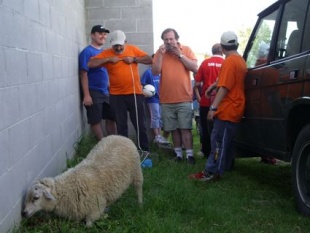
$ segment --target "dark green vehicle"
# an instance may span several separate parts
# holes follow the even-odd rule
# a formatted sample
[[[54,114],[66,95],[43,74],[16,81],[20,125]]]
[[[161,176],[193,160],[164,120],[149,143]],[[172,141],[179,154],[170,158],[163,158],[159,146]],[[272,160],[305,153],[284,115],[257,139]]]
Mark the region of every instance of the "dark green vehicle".
[[[310,216],[310,10],[309,6],[310,0],[279,0],[260,13],[258,19],[243,55],[248,67],[248,72],[245,83],[246,93],[246,110],[235,140],[237,154],[244,157],[255,156],[269,156],[292,163],[292,182],[298,210],[305,215]]]

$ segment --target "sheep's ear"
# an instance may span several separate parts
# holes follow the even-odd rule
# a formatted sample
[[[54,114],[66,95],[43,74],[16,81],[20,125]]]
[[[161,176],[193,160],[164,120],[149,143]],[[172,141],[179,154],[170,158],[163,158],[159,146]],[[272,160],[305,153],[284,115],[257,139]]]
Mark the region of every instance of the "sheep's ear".
[[[54,180],[50,178],[44,178],[37,181],[37,182],[45,186],[50,188],[53,187],[54,183]]]
[[[43,193],[45,198],[48,198],[46,199],[51,200],[56,201],[56,200],[52,194],[47,190],[44,190]]]

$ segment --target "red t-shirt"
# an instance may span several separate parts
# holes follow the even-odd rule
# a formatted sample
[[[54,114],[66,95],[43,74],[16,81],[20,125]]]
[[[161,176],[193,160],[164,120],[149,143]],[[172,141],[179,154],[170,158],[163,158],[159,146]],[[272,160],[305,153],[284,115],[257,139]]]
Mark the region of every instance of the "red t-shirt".
[[[200,94],[201,98],[200,105],[201,106],[209,107],[211,104],[211,99],[206,97],[205,93],[209,86],[215,82],[217,78],[224,59],[222,56],[218,55],[213,55],[212,57],[204,60],[201,64],[195,76],[195,81],[197,82],[201,82],[202,86]]]

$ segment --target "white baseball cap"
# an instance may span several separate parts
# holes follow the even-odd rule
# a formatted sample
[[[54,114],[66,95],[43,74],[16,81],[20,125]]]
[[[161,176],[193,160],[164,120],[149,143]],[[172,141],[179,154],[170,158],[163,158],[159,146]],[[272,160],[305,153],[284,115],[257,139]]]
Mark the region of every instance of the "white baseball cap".
[[[224,32],[221,37],[221,42],[219,42],[223,45],[227,46],[238,45],[238,38],[236,34],[232,31],[226,31],[228,32]]]
[[[116,30],[111,33],[111,37],[110,42],[112,46],[117,45],[124,45],[126,41],[126,37],[124,32],[120,30]]]

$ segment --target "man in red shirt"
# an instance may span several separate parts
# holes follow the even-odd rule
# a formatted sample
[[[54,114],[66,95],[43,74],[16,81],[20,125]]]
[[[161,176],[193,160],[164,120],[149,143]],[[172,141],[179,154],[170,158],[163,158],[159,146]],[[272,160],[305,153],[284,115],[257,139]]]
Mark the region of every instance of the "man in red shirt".
[[[200,134],[201,152],[204,156],[208,156],[210,152],[211,148],[210,141],[211,128],[211,124],[208,124],[207,117],[208,112],[212,102],[214,96],[211,96],[211,98],[207,98],[205,95],[206,90],[217,80],[220,69],[224,60],[221,46],[219,43],[212,45],[212,52],[213,56],[204,60],[201,64],[195,77],[195,85],[194,89],[196,98],[200,105],[199,110],[200,123],[201,129]],[[212,94],[215,95],[215,93]]]

